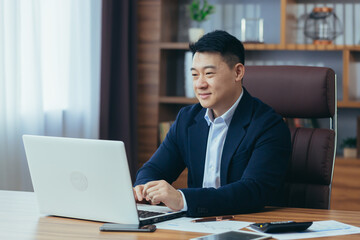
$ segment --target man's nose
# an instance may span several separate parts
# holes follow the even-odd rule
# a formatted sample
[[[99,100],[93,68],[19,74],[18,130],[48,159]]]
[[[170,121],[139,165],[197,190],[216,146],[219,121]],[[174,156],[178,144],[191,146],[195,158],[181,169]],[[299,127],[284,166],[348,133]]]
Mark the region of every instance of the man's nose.
[[[195,87],[198,88],[203,88],[207,86],[207,82],[205,78],[205,76],[204,78],[201,74],[195,84]]]

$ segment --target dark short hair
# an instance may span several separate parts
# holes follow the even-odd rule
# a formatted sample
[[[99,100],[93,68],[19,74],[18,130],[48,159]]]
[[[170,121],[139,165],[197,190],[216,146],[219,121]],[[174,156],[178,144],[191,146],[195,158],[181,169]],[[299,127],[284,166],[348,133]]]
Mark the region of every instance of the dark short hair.
[[[189,44],[189,47],[193,54],[193,55],[197,52],[216,52],[220,53],[224,60],[228,65],[229,67],[233,67],[235,64],[240,63],[245,64],[245,51],[242,42],[235,37],[225,31],[221,30],[216,30],[206,34],[200,38],[197,42]]]

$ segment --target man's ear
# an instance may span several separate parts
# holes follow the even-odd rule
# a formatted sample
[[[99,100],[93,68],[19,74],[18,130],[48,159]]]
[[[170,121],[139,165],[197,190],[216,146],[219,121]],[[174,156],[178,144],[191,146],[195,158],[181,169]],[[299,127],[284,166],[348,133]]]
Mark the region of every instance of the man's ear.
[[[242,80],[245,73],[245,68],[243,64],[239,63],[237,63],[234,68],[236,76],[236,77],[235,81],[237,82],[241,82],[241,80]]]

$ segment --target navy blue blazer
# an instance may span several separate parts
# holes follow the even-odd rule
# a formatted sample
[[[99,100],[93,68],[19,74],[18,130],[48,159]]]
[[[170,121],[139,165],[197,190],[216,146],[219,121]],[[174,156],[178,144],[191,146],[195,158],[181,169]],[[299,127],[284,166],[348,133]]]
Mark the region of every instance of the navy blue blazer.
[[[266,205],[270,205],[275,199],[282,185],[284,180],[291,151],[291,139],[289,130],[281,116],[274,112],[272,108],[252,96],[243,88],[244,94],[234,114],[227,133],[222,154],[220,174],[220,182],[221,186],[217,189],[213,188],[202,188],[207,142],[209,127],[204,117],[206,109],[197,104],[190,106],[181,109],[174,123],[171,127],[164,141],[148,162],[138,171],[135,185],[144,184],[150,181],[163,179],[170,183],[176,180],[186,166],[188,170],[188,189],[181,189],[185,196],[188,207],[187,216],[210,216],[257,211]]]

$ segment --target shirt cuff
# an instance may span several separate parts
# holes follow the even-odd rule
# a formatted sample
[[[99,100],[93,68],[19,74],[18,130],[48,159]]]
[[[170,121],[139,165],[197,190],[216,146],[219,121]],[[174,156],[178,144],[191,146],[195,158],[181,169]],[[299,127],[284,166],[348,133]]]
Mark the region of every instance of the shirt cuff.
[[[181,193],[182,196],[184,205],[182,209],[180,210],[183,211],[187,211],[188,209],[186,200],[185,196],[181,190],[177,190]]]

